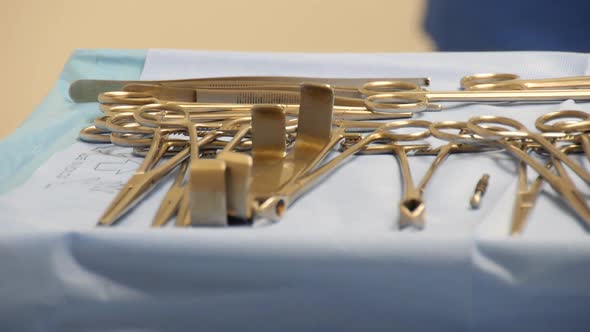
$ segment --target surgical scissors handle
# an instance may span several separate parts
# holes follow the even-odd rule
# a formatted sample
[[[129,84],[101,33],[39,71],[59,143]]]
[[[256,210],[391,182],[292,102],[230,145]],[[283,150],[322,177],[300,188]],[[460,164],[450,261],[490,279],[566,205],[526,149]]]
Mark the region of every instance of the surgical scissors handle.
[[[478,91],[487,90],[523,90],[546,89],[563,89],[590,88],[590,76],[580,76],[540,79],[521,79],[518,75],[506,73],[484,73],[465,76],[461,79],[461,87],[466,90]]]

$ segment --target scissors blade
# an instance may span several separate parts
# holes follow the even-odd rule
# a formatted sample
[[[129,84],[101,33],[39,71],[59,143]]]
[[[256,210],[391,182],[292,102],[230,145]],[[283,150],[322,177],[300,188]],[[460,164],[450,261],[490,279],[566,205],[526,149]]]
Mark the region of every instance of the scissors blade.
[[[560,160],[558,160],[556,156],[552,156],[553,164],[561,181],[555,181],[555,183],[551,183],[555,190],[560,193],[579,216],[583,219],[587,226],[590,226],[590,208],[581,192],[576,187],[571,179],[567,174]]]
[[[98,226],[109,226],[114,224],[122,216],[140,201],[140,198],[149,192],[150,184],[152,183],[151,178],[148,174],[142,173],[134,174],[117,195],[103,214],[99,219]]]
[[[152,227],[161,227],[165,225],[174,215],[178,210],[181,201],[185,190],[183,182],[188,166],[188,161],[184,161],[181,165],[181,167],[176,177],[174,182],[166,194],[160,205],[158,210],[154,218],[152,223]]]
[[[138,203],[141,199],[155,188],[160,180],[168,175],[172,169],[189,157],[190,148],[186,148],[179,152],[161,165],[156,168],[149,169],[133,175],[121,191],[117,195],[100,219],[98,225],[108,226],[113,224],[123,215]],[[156,161],[152,161],[150,167],[155,166]]]
[[[510,231],[510,235],[514,235],[521,234],[523,230],[530,212],[534,206],[540,191],[543,180],[544,179],[540,176],[535,179],[535,180],[528,190],[521,191],[520,189],[516,196],[513,211],[511,227]]]
[[[190,195],[188,186],[183,187],[183,192],[178,208],[175,224],[176,227],[186,227],[190,226],[190,212],[189,214],[190,206],[190,202],[189,195]]]
[[[162,202],[154,218],[152,223],[152,227],[161,227],[165,225],[174,215],[178,210],[184,191],[184,186],[179,186],[173,185],[167,193]]]

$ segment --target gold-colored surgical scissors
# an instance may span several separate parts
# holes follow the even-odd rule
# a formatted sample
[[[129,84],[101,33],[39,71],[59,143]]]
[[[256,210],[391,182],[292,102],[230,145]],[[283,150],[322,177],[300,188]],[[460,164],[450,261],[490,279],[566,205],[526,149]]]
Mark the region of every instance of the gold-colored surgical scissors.
[[[568,158],[566,154],[558,148],[554,146],[552,142],[545,138],[542,134],[531,132],[522,124],[516,120],[504,117],[494,116],[480,116],[471,118],[468,122],[468,128],[477,135],[485,139],[495,142],[501,146],[508,152],[524,163],[531,167],[551,185],[555,191],[562,195],[567,202],[584,222],[590,225],[590,210],[583,195],[581,193],[564,174],[566,173],[561,167],[561,161],[565,164],[579,176],[588,182],[589,176],[581,167]],[[533,144],[537,144],[550,155],[554,162],[553,163],[558,170],[558,175],[547,169],[546,166],[533,158],[517,144],[510,140],[527,140]],[[506,130],[489,129],[489,124],[506,128]]]
[[[529,90],[552,89],[575,89],[590,88],[590,76],[581,76],[539,79],[521,79],[518,75],[506,73],[483,73],[465,76],[460,81],[462,89],[475,91],[490,90]]]

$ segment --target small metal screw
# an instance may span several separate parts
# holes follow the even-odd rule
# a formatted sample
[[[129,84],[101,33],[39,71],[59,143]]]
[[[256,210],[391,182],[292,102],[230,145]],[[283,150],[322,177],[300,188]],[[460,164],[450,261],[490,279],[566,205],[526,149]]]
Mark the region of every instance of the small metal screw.
[[[477,209],[479,208],[481,204],[481,200],[486,191],[489,181],[490,175],[485,173],[477,183],[475,188],[474,193],[470,200],[470,204],[473,209]]]

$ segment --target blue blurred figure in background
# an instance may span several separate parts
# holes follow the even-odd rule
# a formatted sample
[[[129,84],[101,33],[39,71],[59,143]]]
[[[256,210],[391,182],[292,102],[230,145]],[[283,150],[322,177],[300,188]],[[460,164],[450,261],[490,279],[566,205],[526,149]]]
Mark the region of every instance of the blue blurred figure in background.
[[[425,21],[426,30],[433,40],[438,50],[443,51],[494,51],[527,50],[590,52],[590,0],[573,1],[527,0],[488,0],[484,1],[470,0],[428,0],[427,11]]]

